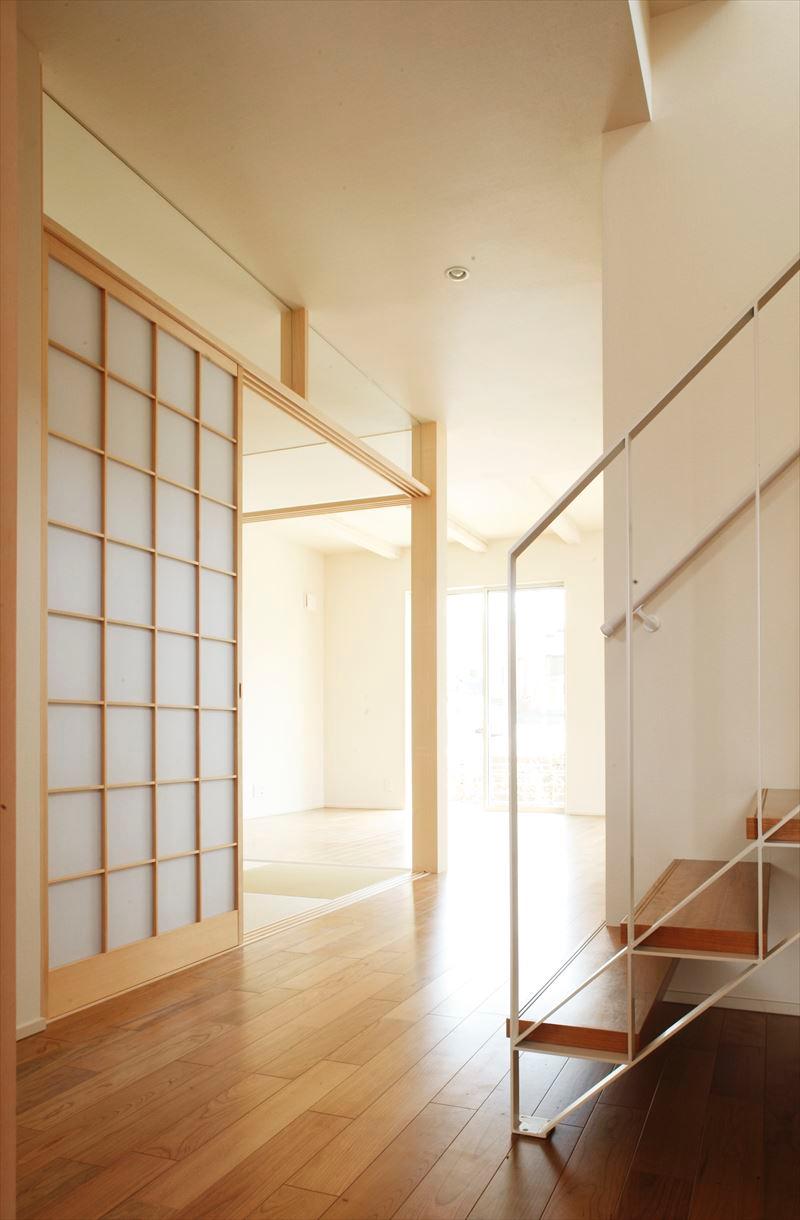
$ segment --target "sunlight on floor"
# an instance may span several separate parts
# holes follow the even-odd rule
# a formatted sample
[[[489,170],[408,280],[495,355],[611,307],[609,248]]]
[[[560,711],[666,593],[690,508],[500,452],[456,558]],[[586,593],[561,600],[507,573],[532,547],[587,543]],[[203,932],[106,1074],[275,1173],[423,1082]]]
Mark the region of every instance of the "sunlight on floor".
[[[281,894],[245,892],[245,933],[330,905],[332,899],[320,896],[313,876],[322,867],[345,870],[349,880],[338,892],[355,892],[376,882],[382,870],[409,868],[411,847],[411,817],[406,811],[321,809],[252,820],[245,823],[246,869],[279,862],[293,867],[282,873]],[[531,963],[532,976],[523,983],[531,987],[548,976],[604,918],[604,818],[556,813],[524,813],[520,815],[520,934],[523,960]],[[508,814],[455,804],[450,809],[446,901],[440,917],[447,933],[470,938],[477,957],[496,958],[505,975],[508,937]]]

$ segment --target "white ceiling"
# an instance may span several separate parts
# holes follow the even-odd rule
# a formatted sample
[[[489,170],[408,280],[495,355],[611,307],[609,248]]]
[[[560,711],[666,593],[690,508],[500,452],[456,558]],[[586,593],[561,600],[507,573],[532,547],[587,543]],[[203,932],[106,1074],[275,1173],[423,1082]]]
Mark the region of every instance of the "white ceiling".
[[[414,416],[447,420],[449,508],[455,517],[487,537],[518,534],[597,454],[601,445],[600,138],[603,129],[645,117],[627,0],[425,0],[268,0],[148,0],[21,0],[22,27],[42,52],[45,89],[286,303],[308,305],[315,328]],[[596,496],[575,513],[582,528],[599,525],[601,504]],[[467,265],[471,278],[459,285],[446,280],[443,269],[454,263]]]

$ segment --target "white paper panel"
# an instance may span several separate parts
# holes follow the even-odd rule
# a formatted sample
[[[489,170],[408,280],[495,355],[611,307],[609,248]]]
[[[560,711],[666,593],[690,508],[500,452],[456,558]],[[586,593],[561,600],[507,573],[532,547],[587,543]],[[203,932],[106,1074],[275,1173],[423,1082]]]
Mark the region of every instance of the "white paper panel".
[[[77,534],[68,530],[48,527],[48,604],[51,608],[99,616],[101,612],[102,543],[97,539]]]
[[[201,502],[201,537],[202,563],[231,572],[234,568],[234,536],[235,514],[232,510],[204,499]]]
[[[48,427],[97,448],[102,447],[102,382],[100,373],[54,348],[48,348]]]
[[[100,624],[52,615],[48,619],[48,698],[55,699],[97,700],[102,699],[101,682],[101,668],[102,636]]]
[[[158,331],[158,398],[174,405],[193,415],[196,415],[195,352],[187,346],[163,331]]]
[[[196,632],[196,589],[197,571],[192,565],[158,557],[158,625],[175,630],[191,632]]]
[[[200,574],[201,586],[201,621],[203,634],[215,636],[225,639],[233,639],[235,635],[235,579],[220,573],[202,570]]]
[[[234,798],[234,781],[225,780],[201,783],[201,826],[202,846],[206,848],[234,842],[236,838]]]
[[[235,446],[212,432],[202,429],[201,450],[201,467],[202,489],[207,495],[235,504]]]
[[[160,933],[195,922],[197,912],[196,889],[196,864],[194,855],[183,858],[161,862],[158,866],[158,903],[159,911],[158,924]]]
[[[235,434],[234,420],[235,414],[235,380],[231,375],[202,356],[201,361],[201,418],[207,423],[230,436]]]
[[[225,849],[208,853],[202,855],[202,902],[203,918],[209,918],[235,909],[234,849]]]
[[[176,412],[159,404],[158,427],[158,473],[175,481],[191,487],[197,487],[196,452],[196,439],[197,425]]]
[[[208,707],[234,707],[235,703],[234,645],[204,639],[201,643],[201,703]]]
[[[144,866],[110,874],[109,878],[108,911],[108,944],[111,949],[153,936],[153,866]]]
[[[186,851],[193,851],[196,847],[196,784],[167,784],[158,786],[157,793],[158,843],[159,857],[167,856]]]
[[[102,950],[102,885],[100,876],[66,882],[49,887],[48,895],[49,909],[49,964],[51,969],[56,969],[71,962],[93,956]]]
[[[112,784],[152,780],[152,711],[147,708],[107,708],[107,729],[108,739],[107,756],[108,782]]]
[[[48,874],[50,878],[90,871],[102,867],[102,798],[99,792],[52,794],[48,799]]]
[[[153,618],[152,582],[153,558],[150,554],[128,547],[109,543],[107,547],[107,613],[109,618],[152,624]]]
[[[158,638],[158,702],[164,704],[178,704],[193,707],[197,702],[196,667],[197,641],[190,637],[159,633]]]
[[[147,320],[109,295],[107,301],[108,343],[108,368],[144,390],[152,391],[152,324]]]
[[[50,518],[97,532],[102,529],[102,459],[97,455],[72,444],[50,437],[48,441],[48,514]]]
[[[109,461],[107,465],[108,535],[119,540],[136,543],[142,546],[153,547],[152,517],[152,477],[115,462]]]
[[[153,857],[152,825],[152,813],[153,791],[151,787],[109,790],[107,799],[108,856],[111,867],[149,859]]]
[[[153,633],[147,630],[109,625],[107,631],[107,675],[106,698],[112,702],[153,702],[152,683],[152,661]]]
[[[188,779],[196,776],[196,712],[173,709],[160,708],[158,714],[158,770],[160,779]]]
[[[51,258],[48,267],[48,291],[49,337],[95,363],[101,363],[102,349],[101,294],[99,289],[62,264]]]
[[[158,550],[178,557],[192,560],[196,559],[196,497],[189,492],[160,481],[158,485]]]
[[[221,777],[235,774],[234,726],[235,713],[206,711],[201,713],[201,774],[205,777]]]
[[[97,707],[65,706],[48,707],[48,787],[53,788],[90,787],[101,783],[101,710]]]
[[[107,452],[147,469],[152,469],[152,400],[124,385],[109,378],[108,383],[108,425]]]

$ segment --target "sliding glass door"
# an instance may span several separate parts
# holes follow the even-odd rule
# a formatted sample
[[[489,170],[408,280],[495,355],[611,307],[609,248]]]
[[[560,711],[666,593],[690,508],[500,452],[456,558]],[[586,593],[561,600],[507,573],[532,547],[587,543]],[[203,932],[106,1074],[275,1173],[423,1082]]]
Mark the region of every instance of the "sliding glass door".
[[[448,599],[448,701],[449,799],[453,803],[498,810],[508,808],[507,663],[507,590],[487,589],[451,593]],[[563,585],[522,588],[517,593],[519,736],[519,806],[526,809],[559,810],[565,807],[564,593]]]
[[[520,589],[517,594],[518,789],[520,809],[564,809],[565,799],[564,603],[563,585]],[[507,591],[489,589],[487,602],[488,672],[487,807],[508,808],[508,686],[507,671],[508,625]]]

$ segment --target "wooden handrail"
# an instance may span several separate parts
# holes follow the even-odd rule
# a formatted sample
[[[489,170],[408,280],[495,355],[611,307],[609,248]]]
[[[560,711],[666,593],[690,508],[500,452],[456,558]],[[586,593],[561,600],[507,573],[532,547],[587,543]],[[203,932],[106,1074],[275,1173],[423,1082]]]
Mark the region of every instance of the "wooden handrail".
[[[643,609],[644,605],[674,579],[682,571],[729,525],[755,500],[755,489],[741,500],[713,526],[641,596],[633,610],[634,615]],[[798,448],[769,474],[760,484],[760,491],[764,493],[800,456],[800,448]],[[606,638],[611,638],[626,621],[626,614],[622,613],[602,624],[601,631]]]

